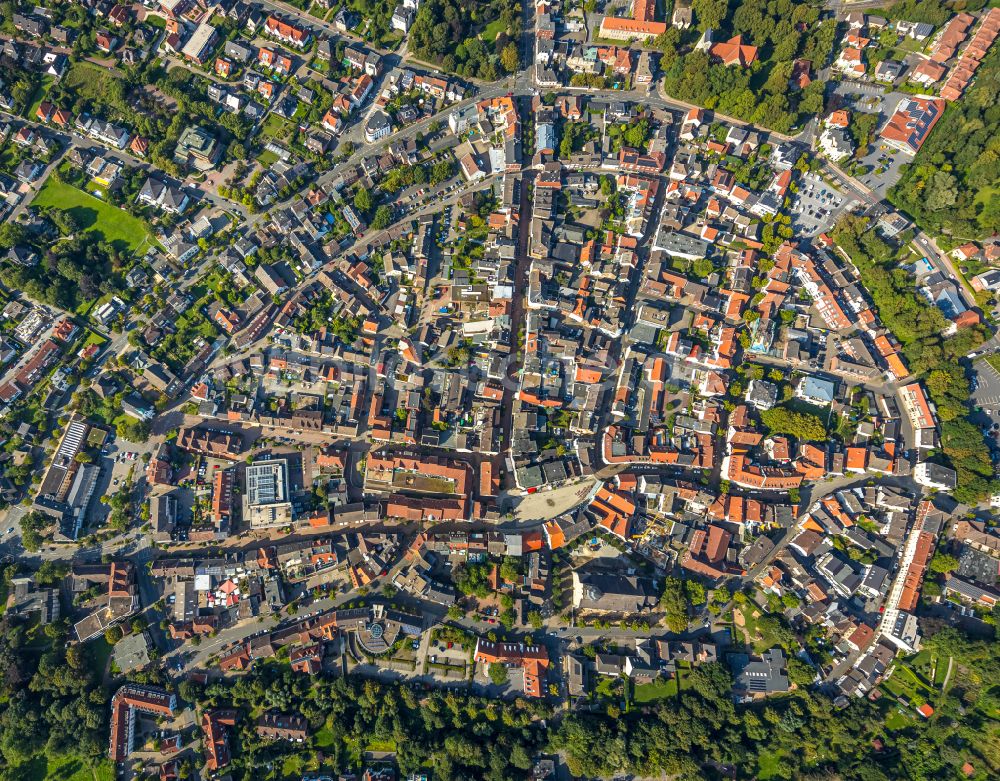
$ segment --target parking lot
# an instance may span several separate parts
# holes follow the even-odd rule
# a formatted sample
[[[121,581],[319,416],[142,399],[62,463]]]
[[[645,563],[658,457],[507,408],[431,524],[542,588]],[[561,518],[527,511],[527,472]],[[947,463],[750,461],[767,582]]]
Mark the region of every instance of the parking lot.
[[[856,178],[881,198],[900,178],[902,165],[913,161],[911,157],[888,146],[876,142],[869,145],[869,153],[860,161],[869,172]]]
[[[837,85],[835,92],[838,105],[851,111],[877,115],[876,132],[895,111],[899,103],[907,96],[900,92],[886,92],[883,85],[846,80]],[[858,176],[857,179],[881,198],[900,178],[902,165],[912,161],[911,157],[880,143],[876,135],[869,146],[868,152],[859,162],[867,169],[867,173]]]
[[[974,404],[988,412],[1000,412],[1000,373],[985,360],[978,360],[973,365],[974,376],[972,386],[972,399]]]
[[[860,96],[867,96],[881,98],[885,93],[885,85],[851,79],[843,79],[837,83],[834,92],[837,96],[848,101],[854,101]]]
[[[807,174],[801,182],[799,191],[793,202],[792,209],[792,219],[794,225],[801,234],[808,236],[814,236],[830,227],[845,210],[851,208],[856,201],[845,196],[815,174]]]

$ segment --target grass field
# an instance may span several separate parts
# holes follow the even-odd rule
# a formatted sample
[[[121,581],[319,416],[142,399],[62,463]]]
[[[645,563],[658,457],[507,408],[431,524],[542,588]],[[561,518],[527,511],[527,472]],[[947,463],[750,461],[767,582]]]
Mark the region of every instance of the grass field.
[[[769,779],[781,779],[789,777],[783,771],[782,752],[762,751],[758,757],[758,770],[757,779],[760,781],[766,781]]]
[[[112,71],[84,61],[80,61],[73,64],[64,77],[64,83],[73,93],[92,99],[99,99],[107,93],[110,82],[120,80]]]
[[[915,723],[915,719],[898,707],[894,709],[886,716],[885,723],[886,728],[892,731],[900,731],[909,728]]]
[[[81,350],[86,348],[93,344],[100,346],[107,342],[107,339],[94,331],[90,331],[80,348]]]
[[[396,744],[392,741],[385,741],[373,740],[364,745],[356,741],[345,741],[347,752],[352,764],[357,765],[361,764],[362,759],[365,752],[392,753],[397,749]]]
[[[50,176],[33,202],[34,206],[53,207],[69,212],[83,229],[98,234],[121,249],[137,251],[151,240],[145,224],[137,218],[67,183]]]
[[[504,31],[505,28],[503,23],[499,18],[487,24],[483,30],[480,37],[487,42],[491,42],[495,41],[499,34]]]
[[[933,695],[935,693],[933,689],[921,676],[917,674],[911,666],[907,664],[899,665],[899,672],[901,672],[908,683],[911,686],[917,691],[925,695],[929,694]]]
[[[981,204],[985,205],[990,199],[996,195],[1000,195],[1000,187],[987,186],[977,189],[974,199],[974,204]]]
[[[623,690],[621,679],[609,676],[600,676],[599,680],[595,689],[598,696],[609,699],[619,698]]]
[[[300,779],[303,774],[303,768],[305,761],[305,757],[298,755],[295,755],[284,758],[282,766],[282,774],[285,779]]]
[[[334,736],[328,724],[327,724],[313,736],[313,744],[318,748],[328,748],[334,745]]]
[[[257,161],[266,168],[270,167],[279,159],[276,153],[269,150],[265,150],[257,157]]]
[[[88,768],[82,760],[76,757],[62,757],[48,758],[44,756],[38,756],[26,764],[18,767],[17,777],[26,781],[114,781],[115,776],[114,769],[110,762],[104,760],[94,769]]]
[[[933,683],[939,687],[943,687],[946,679],[948,670],[951,663],[951,657],[940,657],[936,659],[937,664],[936,664]]]
[[[670,679],[662,678],[655,681],[645,684],[638,685],[634,687],[634,701],[638,704],[645,704],[675,697],[678,692],[678,681],[675,677]]]

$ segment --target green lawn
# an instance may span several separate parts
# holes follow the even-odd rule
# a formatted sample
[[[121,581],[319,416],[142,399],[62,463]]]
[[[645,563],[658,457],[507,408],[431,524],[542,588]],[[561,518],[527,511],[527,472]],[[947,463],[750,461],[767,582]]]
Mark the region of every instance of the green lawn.
[[[282,774],[285,779],[298,779],[302,778],[305,760],[305,757],[298,755],[293,755],[284,758],[282,766]]]
[[[944,658],[940,656],[937,660],[937,665],[935,669],[934,680],[934,684],[939,687],[943,687],[951,661],[951,657]]]
[[[82,97],[86,97],[103,103],[109,91],[108,85],[113,81],[121,80],[113,71],[84,61],[78,61],[71,66],[64,77],[64,84],[72,92]]]
[[[346,740],[345,745],[351,765],[360,765],[365,752],[394,753],[397,749],[396,744],[392,741],[384,741],[372,740],[363,745],[360,741]]]
[[[98,637],[88,643],[86,648],[91,669],[99,676],[103,678],[112,654],[113,648],[103,637]]]
[[[87,316],[91,311],[110,300],[113,297],[109,292],[96,299],[85,300],[76,308],[75,313],[80,316]]]
[[[740,611],[744,617],[744,630],[749,641],[756,653],[763,653],[779,644],[777,635],[769,630],[763,631],[758,624],[764,613],[754,618],[753,612],[760,612],[756,605],[750,604],[743,607]],[[739,637],[739,627],[734,626],[734,630]]]
[[[985,205],[994,195],[1000,195],[1000,187],[984,186],[985,187],[978,188],[974,197],[974,203]]]
[[[785,774],[782,759],[782,752],[764,751],[758,755],[758,770],[757,779],[760,781],[766,781],[769,779],[781,779],[789,777]]]
[[[678,680],[675,678],[661,678],[649,683],[638,685],[634,687],[634,699],[637,704],[644,704],[675,697],[678,692]]]
[[[932,663],[933,658],[929,651],[925,650],[922,650],[912,657],[909,662],[913,667],[918,669],[925,666],[929,667]]]
[[[604,697],[609,699],[620,697],[620,679],[608,676],[601,676],[595,689],[598,696]]]
[[[122,249],[127,249],[135,252],[152,240],[145,223],[120,209],[69,184],[50,176],[34,200],[32,205],[57,208],[69,212],[84,230],[100,234],[103,239],[112,243]]]
[[[93,344],[100,346],[107,342],[107,339],[94,331],[90,331],[80,348],[82,350]]]
[[[91,769],[80,759],[76,757],[55,757],[50,759],[43,755],[36,757],[26,764],[17,767],[17,778],[27,781],[114,781],[115,776],[114,769],[110,762],[106,760],[102,761],[96,768]]]
[[[268,168],[274,164],[278,159],[277,154],[269,150],[264,150],[257,158],[257,160],[263,167]]]
[[[919,52],[925,48],[925,43],[912,38],[906,37],[905,36],[897,43],[896,48],[908,53]],[[899,59],[903,59],[901,56]]]
[[[900,731],[911,727],[915,722],[914,718],[902,710],[902,707],[896,707],[886,716],[885,723],[886,728],[892,731]]]
[[[54,81],[54,77],[47,75],[43,75],[38,87],[33,95],[33,98],[26,112],[25,116],[32,121],[36,120],[36,113],[39,106],[46,97]]]
[[[261,128],[261,134],[271,139],[282,139],[286,136],[291,125],[289,121],[272,113],[266,119]]]
[[[917,674],[909,664],[900,665],[897,674],[903,673],[904,678],[913,689],[918,693],[926,695],[928,694],[932,695],[935,693],[932,687],[924,678]]]
[[[318,748],[328,748],[334,745],[334,736],[328,724],[327,724],[313,736],[313,745]]]
[[[505,28],[504,24],[499,18],[486,25],[486,27],[482,30],[481,37],[484,41],[492,43]]]

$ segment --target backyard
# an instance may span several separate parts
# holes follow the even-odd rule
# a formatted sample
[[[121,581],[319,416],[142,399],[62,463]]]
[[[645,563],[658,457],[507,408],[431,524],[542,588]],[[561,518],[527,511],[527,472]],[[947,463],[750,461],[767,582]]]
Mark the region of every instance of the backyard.
[[[744,639],[746,643],[752,647],[755,653],[761,653],[774,647],[783,645],[784,637],[787,633],[776,619],[769,615],[764,615],[752,604],[743,610],[733,609],[733,637]]]
[[[660,678],[649,683],[636,685],[633,693],[634,701],[638,704],[645,704],[675,697],[678,692],[678,678]]]
[[[68,212],[77,222],[84,231],[90,231],[100,235],[104,239],[120,248],[136,252],[152,239],[146,226],[143,221],[51,175],[32,203],[35,206],[56,208]]]
[[[55,79],[51,76],[46,74],[41,77],[39,84],[25,113],[25,116],[30,120],[35,120],[37,110],[46,97]]]

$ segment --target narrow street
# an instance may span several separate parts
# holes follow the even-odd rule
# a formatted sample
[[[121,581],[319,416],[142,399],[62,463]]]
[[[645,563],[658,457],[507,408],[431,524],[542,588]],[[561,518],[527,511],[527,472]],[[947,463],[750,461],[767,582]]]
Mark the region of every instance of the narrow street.
[[[529,170],[522,175],[520,183],[520,209],[518,225],[518,241],[517,258],[514,276],[514,295],[511,306],[511,337],[513,341],[511,357],[506,368],[507,379],[503,384],[503,401],[501,407],[501,448],[505,451],[511,446],[513,427],[513,410],[518,383],[517,378],[523,364],[524,339],[526,324],[526,312],[525,293],[527,286],[527,277],[531,262],[530,253],[530,228],[531,212],[530,193],[534,186],[535,172]],[[508,490],[515,486],[507,485]]]

